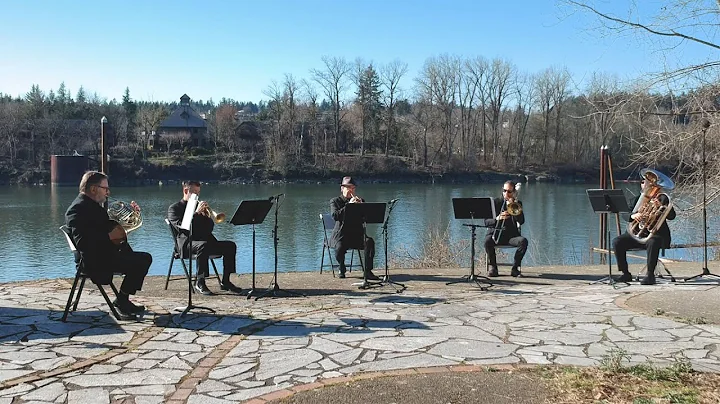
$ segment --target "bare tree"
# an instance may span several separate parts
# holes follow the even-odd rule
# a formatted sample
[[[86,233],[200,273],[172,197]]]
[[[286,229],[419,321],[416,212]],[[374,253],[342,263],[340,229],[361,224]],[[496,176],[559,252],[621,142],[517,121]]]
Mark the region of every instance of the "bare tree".
[[[386,126],[384,152],[387,157],[389,154],[389,149],[390,139],[397,139],[396,111],[395,110],[398,97],[401,92],[399,83],[403,76],[408,72],[408,64],[396,59],[390,63],[382,67],[380,72],[382,84],[385,90],[384,93],[385,120]]]
[[[344,96],[348,83],[348,75],[352,66],[343,58],[323,56],[322,60],[325,66],[325,70],[311,69],[312,78],[321,86],[332,105],[333,111],[333,128],[335,143],[335,153],[337,154],[340,149],[340,143],[339,138],[341,130],[341,109],[343,108]],[[343,152],[347,144],[346,139],[343,143]]]

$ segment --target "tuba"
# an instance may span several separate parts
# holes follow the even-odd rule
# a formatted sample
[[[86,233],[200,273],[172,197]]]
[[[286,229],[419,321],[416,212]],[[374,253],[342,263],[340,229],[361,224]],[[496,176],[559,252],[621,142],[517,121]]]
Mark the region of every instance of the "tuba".
[[[640,171],[640,176],[646,181],[646,185],[645,189],[640,196],[633,210],[634,213],[640,213],[639,217],[629,222],[627,230],[630,235],[637,241],[644,244],[659,230],[671,210],[673,205],[669,195],[665,192],[674,189],[675,185],[671,179],[662,173],[656,170],[647,168]]]

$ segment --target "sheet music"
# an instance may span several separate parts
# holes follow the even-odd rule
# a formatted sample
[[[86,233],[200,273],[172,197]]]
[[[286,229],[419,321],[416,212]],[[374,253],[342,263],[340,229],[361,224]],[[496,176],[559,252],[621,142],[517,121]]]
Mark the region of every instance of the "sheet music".
[[[198,203],[198,195],[191,193],[185,210],[182,222],[180,228],[189,231],[194,213],[197,207]]]

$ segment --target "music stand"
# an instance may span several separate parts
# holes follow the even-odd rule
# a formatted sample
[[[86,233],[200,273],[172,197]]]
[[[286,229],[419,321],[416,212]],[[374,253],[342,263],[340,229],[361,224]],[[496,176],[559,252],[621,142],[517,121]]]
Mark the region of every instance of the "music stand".
[[[492,219],[496,218],[495,205],[492,197],[478,197],[476,198],[453,198],[452,200],[455,219]],[[483,292],[494,285],[487,277],[475,274],[475,251],[476,229],[479,227],[488,227],[484,224],[480,225],[474,224],[462,224],[471,228],[471,259],[470,274],[463,276],[460,280],[445,283],[448,285],[465,282],[474,282]]]
[[[349,203],[345,205],[344,216],[344,226],[356,224],[362,225],[363,233],[362,246],[365,251],[365,240],[367,236],[366,228],[368,223],[375,224],[383,223],[385,219],[386,203]],[[383,281],[368,281],[366,268],[368,264],[366,261],[363,265],[363,282],[359,284],[359,289],[367,289],[374,286],[382,286]]]
[[[379,283],[379,287],[385,286],[390,284],[399,286],[401,289],[395,288],[396,293],[400,293],[406,289],[406,285],[398,282],[392,281],[389,274],[388,257],[388,224],[392,210],[399,199],[394,199],[388,202],[389,206],[387,213],[383,222],[382,229],[383,240],[384,244],[385,264],[385,274]]]
[[[247,295],[247,299],[250,299],[255,292],[256,262],[255,255],[256,238],[255,225],[262,223],[270,210],[272,206],[272,202],[266,198],[261,200],[254,200],[242,201],[235,212],[229,223],[235,225],[241,225],[252,224],[252,285]]]
[[[181,311],[180,317],[186,315],[191,309],[200,309],[215,313],[214,309],[207,307],[194,305],[192,301],[193,290],[192,279],[192,267],[193,263],[192,242],[192,224],[198,203],[198,195],[193,193],[190,196],[188,200],[180,227],[180,229],[189,231],[187,244],[188,248],[189,266],[188,273],[191,275],[187,277],[189,286],[188,293],[188,304],[184,307],[177,307],[172,310],[176,311]],[[181,257],[183,252],[181,247],[180,251]]]
[[[274,246],[274,270],[273,279],[266,291],[255,298],[256,302],[259,298],[271,295],[274,297],[280,297],[277,293],[284,293],[288,295],[300,296],[304,296],[303,294],[287,290],[281,289],[277,281],[278,267],[278,243],[279,239],[278,234],[278,211],[280,204],[280,197],[282,196],[284,201],[285,194],[282,194],[268,198],[270,202],[274,202],[275,207],[274,212],[273,240]],[[252,291],[251,291],[247,298],[251,297]]]
[[[586,192],[594,212],[601,214],[614,213],[625,213],[631,210],[628,205],[624,194],[621,189],[587,189]],[[611,285],[615,288],[615,281],[612,276],[611,251],[611,246],[607,245],[608,276],[590,284],[601,283],[607,283]],[[607,229],[607,240],[610,241],[610,227],[608,224]]]

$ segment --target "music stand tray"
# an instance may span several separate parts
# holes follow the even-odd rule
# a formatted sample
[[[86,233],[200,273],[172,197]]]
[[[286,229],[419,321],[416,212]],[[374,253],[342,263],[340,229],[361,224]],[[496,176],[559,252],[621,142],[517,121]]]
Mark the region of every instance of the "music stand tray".
[[[256,240],[255,225],[263,223],[272,206],[272,202],[267,199],[255,200],[241,201],[229,223],[233,225],[243,225],[252,224],[252,285],[247,295],[249,300],[257,290],[255,281],[256,277]]]
[[[621,189],[587,189],[586,192],[594,212],[599,214],[616,213],[624,213],[632,211],[627,202],[624,193]],[[607,283],[611,285],[615,288],[615,281],[612,276],[612,263],[611,246],[607,245],[608,276],[597,281],[591,282],[591,284],[600,283]],[[610,244],[610,227],[607,221],[607,240]]]
[[[366,224],[379,224],[384,222],[386,207],[386,202],[379,203],[349,203],[345,205],[344,220],[345,225],[362,225],[363,231],[363,239],[360,241],[364,251],[365,238],[367,237]],[[382,281],[367,281],[367,272],[364,268],[369,264],[366,262],[363,266],[363,282],[359,284],[359,289],[366,289],[375,286],[382,286]]]
[[[452,200],[455,219],[490,219],[497,217],[495,206],[494,199],[490,197],[475,197],[473,198],[453,198]],[[493,284],[488,277],[475,274],[475,251],[476,229],[479,227],[486,227],[484,223],[482,225],[474,224],[463,224],[471,228],[471,259],[470,274],[463,276],[460,280],[445,283],[448,285],[465,282],[473,282],[484,291],[493,286]]]

